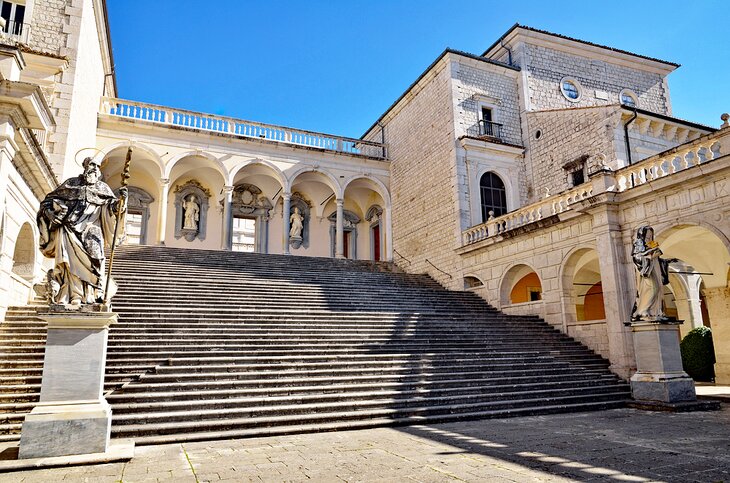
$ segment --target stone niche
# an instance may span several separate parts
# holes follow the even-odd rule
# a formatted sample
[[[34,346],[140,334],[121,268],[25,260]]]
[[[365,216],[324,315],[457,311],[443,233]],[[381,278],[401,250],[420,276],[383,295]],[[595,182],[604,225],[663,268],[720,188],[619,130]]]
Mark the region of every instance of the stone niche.
[[[178,239],[183,237],[190,242],[197,238],[202,241],[206,238],[207,215],[211,194],[209,190],[201,185],[197,180],[191,180],[181,185],[177,185],[174,191],[175,195],[175,238]],[[196,223],[194,228],[186,228],[184,222],[184,203],[190,200],[193,195],[199,207],[199,218]]]
[[[297,249],[301,247],[309,248],[311,209],[312,205],[310,201],[306,199],[298,191],[291,194],[290,205],[290,210],[289,217],[294,211],[294,207],[298,208],[299,212],[302,217],[302,232],[301,237],[297,238],[290,237],[289,242],[293,249]]]
[[[272,203],[263,193],[261,189],[254,185],[243,183],[235,184],[232,196],[231,209],[233,217],[254,218],[256,223],[255,242],[255,251],[259,253],[267,253],[268,225],[270,211],[273,207]]]

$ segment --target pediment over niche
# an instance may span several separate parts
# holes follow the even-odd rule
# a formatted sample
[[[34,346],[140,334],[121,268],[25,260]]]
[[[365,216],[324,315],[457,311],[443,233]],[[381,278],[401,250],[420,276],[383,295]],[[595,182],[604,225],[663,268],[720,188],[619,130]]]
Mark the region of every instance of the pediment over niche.
[[[206,188],[198,181],[194,179],[192,179],[184,183],[176,185],[175,190],[174,188],[174,193],[179,193],[182,191],[188,191],[192,188],[196,188],[206,195],[207,198],[211,197],[211,192]]]

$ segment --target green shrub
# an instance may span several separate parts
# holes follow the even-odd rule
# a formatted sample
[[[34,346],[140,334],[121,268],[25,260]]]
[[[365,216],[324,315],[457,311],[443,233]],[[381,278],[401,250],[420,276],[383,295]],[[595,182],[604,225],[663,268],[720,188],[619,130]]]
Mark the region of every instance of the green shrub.
[[[697,327],[689,332],[682,340],[680,346],[683,367],[687,374],[695,380],[709,382],[714,380],[714,366],[715,360],[714,349],[711,330],[707,327]]]

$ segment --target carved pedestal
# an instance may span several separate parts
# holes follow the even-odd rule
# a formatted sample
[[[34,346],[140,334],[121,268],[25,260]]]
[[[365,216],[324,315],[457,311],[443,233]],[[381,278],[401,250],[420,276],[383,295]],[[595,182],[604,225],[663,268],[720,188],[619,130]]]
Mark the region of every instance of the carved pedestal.
[[[696,396],[694,382],[683,370],[679,342],[679,326],[683,321],[646,322],[638,321],[631,324],[637,367],[637,371],[630,379],[633,398],[639,401],[650,401],[671,404],[696,401]]]
[[[43,369],[40,402],[25,419],[22,428],[19,450],[19,458],[35,458],[94,453],[105,453],[109,448],[111,424],[111,408],[103,396],[103,388],[107,347],[108,327],[117,320],[117,314],[110,312],[69,312],[39,314],[48,324],[48,332]]]
[[[301,236],[290,236],[290,244],[292,248],[297,249],[301,246],[303,240]]]

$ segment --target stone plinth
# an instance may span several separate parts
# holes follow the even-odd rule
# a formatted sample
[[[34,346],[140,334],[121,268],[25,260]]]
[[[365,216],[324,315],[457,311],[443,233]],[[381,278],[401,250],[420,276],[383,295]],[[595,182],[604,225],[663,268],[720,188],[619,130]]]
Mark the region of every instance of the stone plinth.
[[[109,446],[111,423],[111,408],[103,396],[108,330],[109,326],[117,320],[117,314],[110,312],[92,312],[68,311],[39,314],[48,324],[48,331],[41,387],[40,402],[26,417],[22,427],[19,451],[19,458],[35,458],[106,452]]]
[[[641,321],[631,323],[637,368],[637,372],[630,378],[632,395],[637,401],[653,401],[670,404],[696,401],[694,382],[683,370],[679,342],[679,326],[682,321],[646,322]]]

